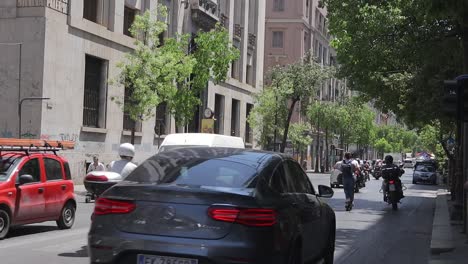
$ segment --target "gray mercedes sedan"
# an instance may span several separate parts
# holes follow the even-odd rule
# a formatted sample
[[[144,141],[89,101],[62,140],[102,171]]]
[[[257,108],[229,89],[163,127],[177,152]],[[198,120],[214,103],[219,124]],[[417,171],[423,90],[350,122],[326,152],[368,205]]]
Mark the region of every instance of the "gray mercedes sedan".
[[[151,157],[135,169],[126,179],[106,191],[96,202],[88,238],[88,247],[91,263],[184,264],[205,264],[228,263],[232,264],[263,263],[268,264],[333,263],[335,244],[335,212],[321,199],[333,197],[333,191],[330,187],[320,185],[317,192],[300,165],[294,160],[282,154],[244,149],[198,147],[172,150]]]

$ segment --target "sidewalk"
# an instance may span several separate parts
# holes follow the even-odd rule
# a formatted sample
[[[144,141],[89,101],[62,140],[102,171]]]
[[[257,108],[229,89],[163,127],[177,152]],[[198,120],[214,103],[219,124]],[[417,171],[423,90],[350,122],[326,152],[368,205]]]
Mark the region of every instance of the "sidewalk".
[[[440,189],[438,192],[436,200],[436,206],[434,214],[433,227],[432,233],[429,264],[459,264],[468,262],[468,235],[461,233],[463,226],[463,222],[454,222],[450,220],[449,215],[450,194],[446,190]]]

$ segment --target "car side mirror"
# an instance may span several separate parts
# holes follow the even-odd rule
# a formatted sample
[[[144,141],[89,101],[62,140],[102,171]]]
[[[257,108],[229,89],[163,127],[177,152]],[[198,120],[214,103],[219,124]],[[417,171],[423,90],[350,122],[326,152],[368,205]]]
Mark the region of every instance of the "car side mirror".
[[[318,188],[319,193],[319,197],[328,198],[332,198],[334,194],[334,192],[332,188],[328,186],[323,185],[319,185]]]
[[[28,183],[34,182],[34,179],[32,175],[26,174],[24,174],[19,177],[19,185],[27,184]]]

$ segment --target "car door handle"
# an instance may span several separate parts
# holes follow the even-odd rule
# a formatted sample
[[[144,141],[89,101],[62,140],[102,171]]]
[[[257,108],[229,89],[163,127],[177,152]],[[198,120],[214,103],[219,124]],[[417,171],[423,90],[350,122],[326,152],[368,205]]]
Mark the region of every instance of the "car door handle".
[[[61,185],[61,189],[63,190],[66,190],[66,185]]]
[[[41,194],[44,192],[44,188],[40,187],[42,188],[38,188],[38,193]]]
[[[8,192],[8,197],[11,197],[13,194],[13,192]]]

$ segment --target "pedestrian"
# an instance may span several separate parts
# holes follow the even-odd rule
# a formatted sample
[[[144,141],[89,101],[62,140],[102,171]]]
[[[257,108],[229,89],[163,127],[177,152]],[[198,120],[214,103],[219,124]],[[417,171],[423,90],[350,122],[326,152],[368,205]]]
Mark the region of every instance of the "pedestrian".
[[[348,212],[352,209],[354,200],[354,195],[355,179],[353,173],[357,168],[357,163],[356,161],[351,159],[351,154],[347,151],[341,165],[342,176],[345,196],[346,198],[345,207]]]
[[[87,173],[89,173],[93,171],[106,171],[106,169],[103,163],[99,162],[99,160],[98,156],[93,156],[93,161],[88,167]]]
[[[109,165],[110,171],[118,173],[122,176],[123,179],[131,173],[131,172],[138,166],[131,162],[132,161],[135,154],[135,149],[133,145],[129,143],[124,143],[119,146],[119,148],[118,153],[120,157],[120,160],[112,161]]]

